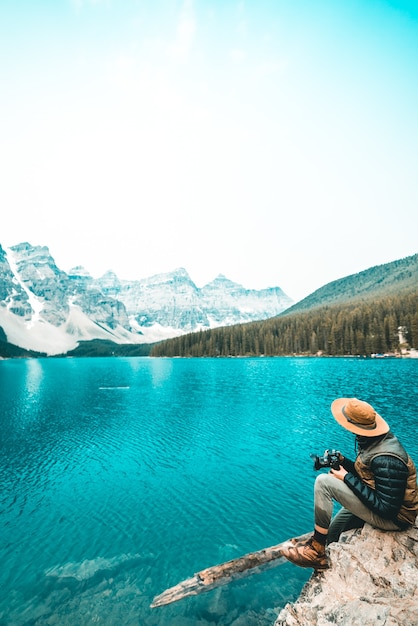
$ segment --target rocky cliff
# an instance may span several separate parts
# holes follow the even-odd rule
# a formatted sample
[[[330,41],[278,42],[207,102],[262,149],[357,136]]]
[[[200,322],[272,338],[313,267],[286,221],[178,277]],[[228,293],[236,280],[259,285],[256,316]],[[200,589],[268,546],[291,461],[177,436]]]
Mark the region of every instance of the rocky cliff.
[[[286,605],[277,618],[275,626],[367,626],[416,626],[418,622],[418,527],[402,532],[383,532],[366,525],[363,529],[354,530],[343,534],[338,543],[331,544],[328,549],[330,565],[330,569],[322,573],[314,574],[305,586],[298,600],[293,604]]]

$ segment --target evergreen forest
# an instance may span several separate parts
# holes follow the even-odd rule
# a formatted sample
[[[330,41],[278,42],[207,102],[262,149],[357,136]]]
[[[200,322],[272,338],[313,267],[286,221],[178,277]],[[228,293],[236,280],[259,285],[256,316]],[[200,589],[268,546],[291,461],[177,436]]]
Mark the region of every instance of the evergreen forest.
[[[151,351],[150,356],[209,357],[247,356],[323,355],[336,356],[348,355],[365,356],[400,353],[402,348],[418,348],[418,290],[412,292],[354,301],[331,305],[318,306],[308,311],[298,311],[284,312],[279,316],[262,321],[217,328],[193,333],[167,340],[154,346]]]

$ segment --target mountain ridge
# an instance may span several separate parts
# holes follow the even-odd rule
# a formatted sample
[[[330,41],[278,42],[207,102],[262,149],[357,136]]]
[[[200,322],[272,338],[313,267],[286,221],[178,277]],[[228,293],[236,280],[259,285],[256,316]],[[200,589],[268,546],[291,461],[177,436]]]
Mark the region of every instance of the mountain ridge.
[[[9,343],[24,349],[51,355],[64,354],[76,350],[80,342],[95,340],[120,344],[148,344],[195,330],[267,318],[277,314],[292,304],[292,300],[278,287],[261,290],[249,290],[221,275],[203,287],[198,289],[184,268],[132,281],[120,279],[111,269],[99,278],[93,278],[85,268],[79,265],[66,273],[57,266],[47,246],[33,246],[26,241],[6,249],[0,248],[0,327]]]
[[[418,286],[418,253],[383,264],[376,265],[362,271],[330,282],[321,287],[287,309],[281,315],[310,310],[330,303],[334,305],[339,303],[343,303],[349,299],[352,302],[370,297],[375,298],[380,295],[400,294]]]

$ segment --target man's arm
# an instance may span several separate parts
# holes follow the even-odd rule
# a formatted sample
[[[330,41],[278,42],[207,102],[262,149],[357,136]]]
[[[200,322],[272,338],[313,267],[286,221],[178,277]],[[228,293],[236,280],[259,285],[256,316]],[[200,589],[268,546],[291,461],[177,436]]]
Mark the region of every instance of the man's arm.
[[[351,460],[341,455],[340,461],[343,468],[352,474],[356,476],[357,474],[354,468],[354,462]]]
[[[385,519],[395,520],[403,501],[408,474],[408,470],[405,464],[398,458],[388,455],[379,455],[372,460],[371,468],[374,474],[375,484],[375,489],[373,489],[366,484],[357,476],[349,472],[344,477],[344,481],[361,501],[375,514]]]

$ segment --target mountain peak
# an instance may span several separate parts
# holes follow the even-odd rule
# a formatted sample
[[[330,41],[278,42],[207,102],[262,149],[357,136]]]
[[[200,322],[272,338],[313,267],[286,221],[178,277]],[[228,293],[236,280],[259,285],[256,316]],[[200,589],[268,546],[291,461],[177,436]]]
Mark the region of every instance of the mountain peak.
[[[177,268],[168,274],[172,274],[183,278],[190,279],[190,276],[186,269],[182,267],[179,267]]]
[[[68,271],[68,275],[71,277],[86,277],[90,278],[91,276],[89,272],[83,267],[83,266],[79,265],[72,268]]]
[[[217,287],[215,288],[224,287],[233,287],[241,289],[245,289],[243,286],[227,278],[224,274],[220,273],[211,281],[204,286],[204,289],[208,287]]]
[[[36,256],[40,255],[49,256],[50,254],[49,248],[47,246],[33,245],[28,242],[23,242],[10,247],[10,250],[14,253],[18,254],[27,253],[27,255],[32,255]]]
[[[179,267],[174,270],[167,272],[154,275],[148,278],[142,279],[139,282],[145,285],[150,284],[154,285],[156,284],[183,283],[187,283],[191,285],[195,288],[196,287],[186,269],[182,267]]]

